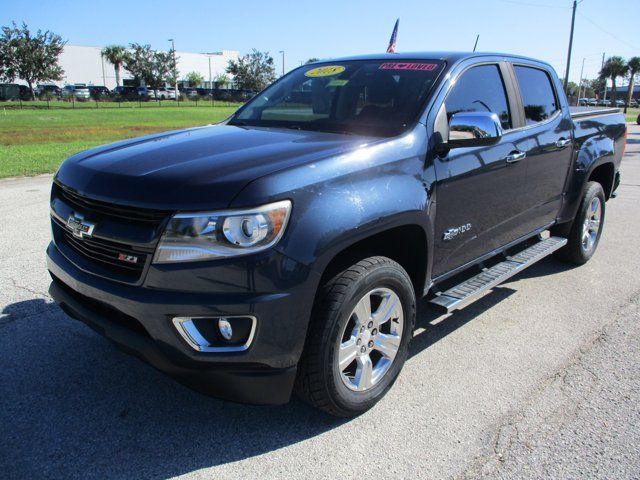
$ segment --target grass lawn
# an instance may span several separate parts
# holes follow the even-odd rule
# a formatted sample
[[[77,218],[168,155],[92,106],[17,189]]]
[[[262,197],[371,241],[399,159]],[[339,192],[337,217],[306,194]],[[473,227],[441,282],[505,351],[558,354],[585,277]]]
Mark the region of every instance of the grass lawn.
[[[640,113],[640,109],[638,108],[629,108],[627,111],[626,117],[626,121],[629,122],[633,122],[635,123]]]
[[[25,175],[33,175],[55,171],[62,160],[75,153],[98,145],[155,132],[208,124],[222,120],[234,112],[237,106],[193,106],[177,107],[174,102],[173,106],[133,108],[129,107],[96,109],[83,108],[79,109],[25,110],[3,110],[0,105],[0,178]]]
[[[124,104],[120,109],[116,103],[104,108],[90,108],[91,102],[84,102],[79,109],[29,109],[21,110],[0,108],[0,178],[53,172],[65,158],[77,152],[99,145],[126,138],[157,132],[217,122],[229,116],[239,106],[219,103],[214,108],[208,102],[198,102],[197,108],[192,101],[188,106],[177,106],[175,102],[165,102],[160,106],[154,102],[143,103],[141,109],[138,103]],[[636,122],[640,109],[629,109],[626,116],[627,122]]]

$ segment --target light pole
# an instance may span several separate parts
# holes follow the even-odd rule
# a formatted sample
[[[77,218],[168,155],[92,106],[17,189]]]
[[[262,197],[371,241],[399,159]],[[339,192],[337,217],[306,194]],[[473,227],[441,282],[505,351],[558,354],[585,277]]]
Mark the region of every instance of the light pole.
[[[606,102],[607,92],[607,80],[605,77],[604,82],[604,92],[603,101]],[[601,72],[604,67],[605,59],[605,53],[607,52],[603,52],[602,59],[601,68]]]
[[[585,58],[583,58],[581,70],[579,83],[579,87],[577,101],[577,105],[579,105],[580,99],[580,95],[582,90],[583,74],[584,70]]]
[[[208,55],[208,59],[209,75],[209,88],[212,89],[213,89],[212,82],[212,78],[211,61],[211,57],[212,56]]]
[[[568,80],[570,65],[572,49],[573,37],[574,31],[575,17],[577,5],[577,0],[574,0],[573,2],[571,26],[569,43],[567,59],[564,82],[564,89],[566,94],[568,84]]]
[[[278,52],[282,54],[282,76],[284,76],[285,72],[285,51],[280,51]]]
[[[172,47],[173,59],[173,66],[174,84],[175,100],[178,101],[178,93],[177,74],[177,70],[176,55],[174,39],[172,38],[167,40],[171,42]]]

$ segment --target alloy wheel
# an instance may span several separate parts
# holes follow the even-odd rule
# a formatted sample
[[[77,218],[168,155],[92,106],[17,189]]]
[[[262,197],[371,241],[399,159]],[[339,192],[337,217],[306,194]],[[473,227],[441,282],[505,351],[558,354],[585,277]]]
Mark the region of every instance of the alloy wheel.
[[[344,385],[351,390],[363,392],[370,389],[378,383],[389,370],[392,365],[400,347],[404,323],[404,315],[401,301],[397,294],[388,288],[378,288],[369,292],[359,300],[349,318],[342,333],[337,361],[337,367]]]
[[[594,247],[598,238],[601,223],[602,205],[599,197],[594,197],[589,206],[583,226],[581,241],[583,250],[586,252],[590,252]]]

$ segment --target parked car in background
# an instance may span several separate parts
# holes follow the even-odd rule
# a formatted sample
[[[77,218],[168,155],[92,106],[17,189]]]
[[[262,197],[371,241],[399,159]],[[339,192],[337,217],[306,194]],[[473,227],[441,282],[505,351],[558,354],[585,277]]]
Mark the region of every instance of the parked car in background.
[[[30,100],[32,99],[31,94],[31,92],[28,86],[24,85],[19,85],[19,95],[21,100]]]
[[[155,100],[156,98],[156,92],[153,90],[146,87],[138,87],[137,90],[138,97],[140,97],[144,100],[151,100],[151,99]]]
[[[138,88],[130,86],[116,86],[111,92],[112,97],[117,100],[137,100],[139,95],[138,94]]]
[[[4,101],[27,100],[31,100],[31,95],[29,89],[26,85],[22,85],[13,83],[5,83],[0,85],[0,100]]]
[[[183,94],[188,98],[192,99],[198,97],[199,95],[198,91],[196,88],[188,87],[183,89],[182,88],[181,94]]]
[[[598,102],[599,101],[595,98],[590,98],[588,101],[588,106],[597,106]]]
[[[103,86],[98,86],[92,85],[88,87],[89,89],[90,94],[91,98],[95,99],[96,100],[102,99],[110,97],[111,92],[110,91],[107,87]]]
[[[62,95],[62,89],[56,85],[52,84],[39,84],[36,89],[36,95],[40,98],[60,98]]]
[[[62,90],[62,97],[67,99],[72,97],[78,100],[87,100],[91,98],[89,89],[86,85],[76,84],[74,85],[66,85]]]
[[[196,88],[196,90],[199,96],[201,97],[205,97],[209,98],[212,96],[213,92],[213,90],[209,88]]]
[[[176,94],[174,89],[160,88],[162,89],[158,89],[156,94],[156,98],[163,100],[167,99],[171,99],[175,100],[176,98]]]
[[[605,99],[601,99],[597,101],[597,106],[611,106],[611,102],[609,99],[603,100]]]
[[[580,98],[578,101],[578,105],[581,106],[587,106],[589,101],[589,99],[587,98]]]
[[[626,103],[626,101],[621,99],[617,100],[616,99],[615,106],[618,107],[624,107]]]
[[[632,99],[629,104],[629,107],[633,108],[637,108],[639,104],[638,103],[635,99]]]

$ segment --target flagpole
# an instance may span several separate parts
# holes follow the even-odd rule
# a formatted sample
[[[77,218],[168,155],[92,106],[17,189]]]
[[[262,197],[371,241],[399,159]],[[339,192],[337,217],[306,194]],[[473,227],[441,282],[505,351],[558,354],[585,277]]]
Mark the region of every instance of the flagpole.
[[[398,18],[395,23],[389,43],[387,48],[386,53],[395,53],[397,38],[398,28],[399,22],[399,18]]]

